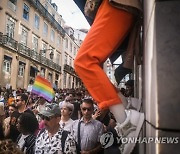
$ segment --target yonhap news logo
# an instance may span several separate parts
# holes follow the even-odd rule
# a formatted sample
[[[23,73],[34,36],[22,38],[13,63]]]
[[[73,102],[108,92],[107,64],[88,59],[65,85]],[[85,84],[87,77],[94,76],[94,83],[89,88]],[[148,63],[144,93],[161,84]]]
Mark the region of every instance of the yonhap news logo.
[[[107,148],[113,145],[114,141],[114,138],[112,133],[110,132],[106,133],[104,133],[100,138],[100,142],[103,148]]]
[[[115,139],[113,135],[112,132],[107,132],[109,133],[104,133],[100,138],[100,142],[103,148],[107,148],[111,146],[112,146],[115,141],[119,144],[136,143],[144,143],[146,144],[151,143],[168,144],[178,144],[179,142],[179,137],[116,137]]]

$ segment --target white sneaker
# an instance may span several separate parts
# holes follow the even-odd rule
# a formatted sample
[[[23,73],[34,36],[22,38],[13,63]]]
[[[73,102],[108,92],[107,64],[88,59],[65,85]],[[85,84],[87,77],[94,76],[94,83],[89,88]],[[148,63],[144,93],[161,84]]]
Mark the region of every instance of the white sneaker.
[[[124,140],[128,141],[128,138],[134,137],[132,138],[137,138],[140,132],[142,125],[144,121],[144,113],[141,113],[137,111],[133,110],[125,110],[126,112],[127,117],[125,121],[121,124],[117,123],[117,126],[115,128],[117,132],[118,136],[122,137],[123,138],[127,138]],[[120,151],[121,149],[122,154],[130,154],[134,148],[136,143],[130,143],[126,142],[128,143],[122,143],[121,147],[120,145]]]

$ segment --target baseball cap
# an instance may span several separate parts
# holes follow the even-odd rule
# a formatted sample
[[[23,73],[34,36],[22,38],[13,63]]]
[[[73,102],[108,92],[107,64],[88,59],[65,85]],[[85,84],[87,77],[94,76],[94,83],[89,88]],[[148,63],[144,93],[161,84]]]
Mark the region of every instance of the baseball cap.
[[[50,117],[55,115],[59,115],[60,117],[61,113],[60,110],[59,105],[58,105],[54,103],[45,103],[45,107],[39,112],[39,115],[44,115],[42,116]]]

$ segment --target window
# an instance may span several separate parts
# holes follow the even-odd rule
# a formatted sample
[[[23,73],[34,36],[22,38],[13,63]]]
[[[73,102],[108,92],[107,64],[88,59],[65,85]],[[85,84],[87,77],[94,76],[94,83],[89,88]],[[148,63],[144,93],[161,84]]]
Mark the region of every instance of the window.
[[[9,0],[8,3],[9,8],[14,11],[16,11],[16,8],[17,0]]]
[[[48,34],[48,26],[44,21],[43,34],[45,36],[49,35]]]
[[[76,54],[76,47],[74,47],[74,57]]]
[[[55,38],[55,34],[54,30],[51,30],[51,41],[53,42]]]
[[[34,20],[35,28],[39,29],[40,18],[36,13],[35,16]]]
[[[42,46],[41,55],[45,57],[46,57],[46,53],[47,45],[44,41],[42,44]]]
[[[23,12],[23,18],[27,20],[29,20],[29,7],[25,4],[24,3]]]
[[[24,76],[24,72],[25,66],[23,63],[19,63],[19,67],[18,74],[20,76]]]
[[[61,54],[57,53],[56,58],[56,64],[60,64],[60,55]]]
[[[3,71],[6,72],[10,73],[11,71],[11,61],[9,60],[4,59],[3,66]]]
[[[69,65],[72,66],[72,59],[70,57]]]
[[[57,73],[55,76],[55,80],[59,80],[59,75]]]
[[[68,86],[69,87],[71,87],[71,77],[69,75]]]
[[[65,55],[64,62],[64,64],[67,64],[67,55]]]
[[[56,87],[58,87],[59,75],[57,74],[55,74],[55,83]]]
[[[61,26],[61,20],[62,19],[58,18],[58,22]]]
[[[17,4],[17,0],[8,0],[15,5]]]
[[[37,75],[38,69],[36,67],[30,66],[30,77],[36,78],[34,77]]]
[[[48,11],[48,5],[47,2],[44,6],[47,11]]]
[[[71,42],[70,44],[70,52],[72,52],[73,47]]]
[[[64,82],[64,88],[66,88],[66,81],[67,73],[64,72],[64,76],[63,81],[64,79],[63,84]]]
[[[26,46],[27,46],[28,32],[28,30],[23,26],[21,26],[22,31],[21,32],[21,43]]]
[[[54,54],[54,48],[51,46],[49,46],[49,57],[53,62]]]
[[[57,46],[60,47],[61,41],[61,37],[58,36],[57,41]]]
[[[68,39],[66,37],[65,42],[65,47],[67,50],[68,46]]]
[[[41,75],[43,77],[45,77],[45,68],[41,68],[40,76]]]
[[[33,36],[32,45],[32,49],[37,52],[38,52],[38,39],[34,34]]]
[[[7,36],[12,37],[10,38],[14,38],[14,33],[15,29],[14,31],[15,27],[15,21],[12,17],[8,16],[7,20],[6,31]]]
[[[48,75],[48,79],[52,84],[52,73],[49,73]]]

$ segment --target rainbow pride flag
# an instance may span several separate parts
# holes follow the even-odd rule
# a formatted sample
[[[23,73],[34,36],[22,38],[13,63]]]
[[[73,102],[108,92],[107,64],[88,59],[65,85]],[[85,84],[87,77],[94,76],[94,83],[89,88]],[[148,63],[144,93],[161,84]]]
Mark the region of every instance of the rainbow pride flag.
[[[35,81],[32,87],[32,91],[31,92],[38,95],[39,96],[43,97],[45,99],[50,102],[51,102],[54,97],[55,96],[54,91],[50,82],[46,79],[40,76],[36,76]]]

